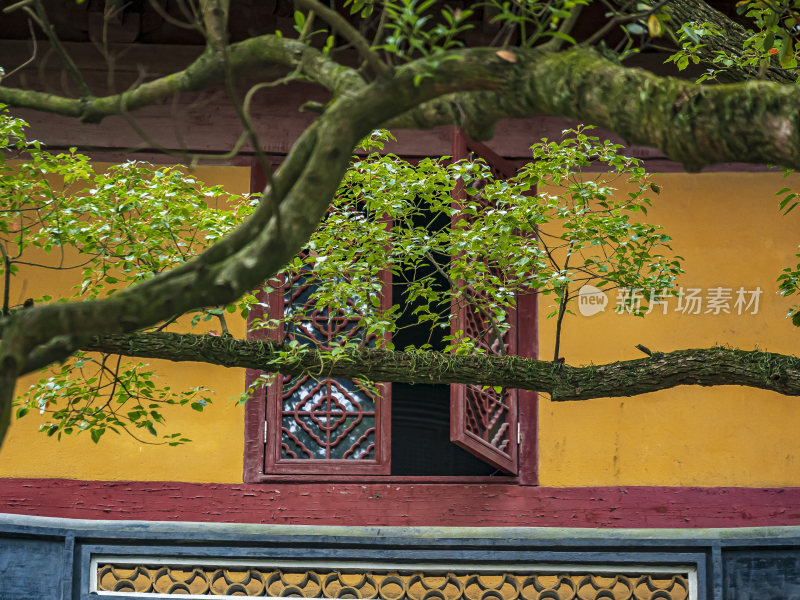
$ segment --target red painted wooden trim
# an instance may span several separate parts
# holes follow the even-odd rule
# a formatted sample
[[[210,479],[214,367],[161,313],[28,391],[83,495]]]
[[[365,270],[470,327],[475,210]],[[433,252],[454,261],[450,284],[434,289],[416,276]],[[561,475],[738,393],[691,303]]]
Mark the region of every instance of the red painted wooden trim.
[[[266,389],[261,385],[247,402],[245,406],[245,420],[243,481],[253,483],[258,482],[263,475],[265,454],[264,427],[266,420]],[[259,371],[252,369],[246,369],[245,386],[248,388],[259,375]]]
[[[71,518],[332,525],[419,526],[513,526],[654,528],[675,527],[681,528],[800,525],[800,488],[703,488],[643,487],[548,488],[508,485],[388,484],[321,484],[307,483],[266,485],[85,481],[53,479],[0,479],[0,512]]]
[[[503,178],[509,179],[513,177],[517,174],[518,168],[513,162],[507,160],[495,152],[490,148],[484,144],[471,139],[468,135],[461,133],[465,149],[483,159],[495,169],[496,169]]]
[[[517,390],[517,408],[521,437],[521,442],[518,448],[518,455],[519,467],[518,473],[520,485],[538,485],[538,393],[525,390]],[[517,323],[516,334],[518,355],[531,358],[538,358],[539,354],[538,325],[538,294],[534,293],[517,295]]]
[[[264,472],[265,447],[264,442],[264,426],[266,418],[266,392],[263,387],[258,389],[245,406],[244,461],[243,478],[244,482],[257,482]],[[253,321],[263,319],[267,314],[265,307],[260,304],[251,308],[247,320],[247,339],[265,340],[268,336],[267,331],[262,328],[251,332],[250,328]],[[254,157],[251,164],[251,174],[250,189],[251,193],[259,193],[263,191],[266,185],[266,177],[259,160]],[[258,370],[246,369],[245,385],[249,386],[260,374]],[[259,296],[259,303],[264,301],[263,292]]]
[[[257,479],[256,483],[290,483],[305,482],[318,483],[322,482],[331,483],[351,483],[356,480],[361,483],[396,484],[422,484],[426,485],[441,484],[480,484],[491,485],[502,484],[506,485],[518,483],[518,477],[508,475],[474,476],[439,476],[417,475],[371,475],[359,474],[356,479],[352,475],[333,472],[321,473],[319,467],[315,474],[302,473],[290,474],[266,474]]]

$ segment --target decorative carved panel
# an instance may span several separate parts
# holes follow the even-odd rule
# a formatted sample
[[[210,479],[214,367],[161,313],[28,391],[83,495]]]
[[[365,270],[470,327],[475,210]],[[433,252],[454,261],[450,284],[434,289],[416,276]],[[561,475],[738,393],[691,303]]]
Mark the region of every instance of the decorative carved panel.
[[[516,395],[513,390],[505,389],[498,391],[491,387],[468,384],[463,386],[465,419],[464,426],[466,431],[507,459],[513,465],[513,453],[516,449],[511,435],[517,435],[512,426],[516,423]],[[460,316],[459,325],[470,338],[477,341],[476,345],[490,354],[516,354],[512,338],[517,332],[505,331],[500,336],[496,335],[487,319],[473,309],[465,308]],[[482,300],[478,294],[472,293],[476,305],[481,306]],[[514,315],[510,315],[510,320],[514,322]]]
[[[352,379],[327,377],[321,373],[299,376],[279,375],[266,394],[266,424],[265,473],[317,473],[323,464],[326,472],[380,474],[388,473],[389,442],[390,386],[386,384],[369,385]],[[266,298],[270,317],[285,319],[280,330],[270,330],[270,337],[326,350],[344,339],[361,347],[374,347],[381,343],[374,334],[367,334],[361,318],[370,307],[358,306],[351,300],[346,308],[334,312],[316,306],[315,288],[302,271],[283,281],[272,281],[274,291]],[[380,280],[387,293],[386,276]],[[391,298],[381,298],[385,306]]]
[[[440,574],[395,571],[373,572],[233,567],[146,565],[124,565],[102,562],[97,564],[97,592],[126,592],[144,595],[155,594],[214,596],[337,598],[364,600],[626,600],[685,600],[689,598],[689,583],[687,573],[593,572],[585,567],[545,573],[523,574],[502,573],[494,574],[459,572]]]
[[[347,379],[321,377],[317,378],[307,375],[302,377],[283,376],[280,398],[281,445],[280,458],[299,459],[347,459],[356,460],[375,459],[375,406],[378,400],[377,390],[366,389],[357,382]],[[355,315],[359,314],[358,308],[351,303],[349,316],[343,313],[329,314],[314,307],[314,286],[308,285],[301,274],[297,274],[283,290],[283,315],[291,320],[286,325],[286,340],[297,341],[302,345],[329,348],[335,343],[345,339],[358,342],[363,346],[375,345],[375,338],[364,339],[364,331]]]
[[[518,470],[517,453],[517,390],[503,389],[497,391],[490,387],[468,384],[456,384],[451,386],[451,441],[508,474],[516,474]],[[516,354],[518,327],[516,310],[509,310],[506,315],[506,322],[512,326],[510,330],[502,332],[492,322],[491,318],[479,307],[488,306],[488,301],[463,281],[465,287],[464,294],[468,300],[455,308],[454,331],[461,330],[483,350],[490,354]],[[484,146],[473,142],[460,135],[454,142],[454,159],[480,158],[487,163],[494,179],[508,179],[514,174],[501,158],[497,156]],[[457,189],[454,198],[456,203],[466,201],[477,202],[484,206],[490,205],[482,193],[487,180],[472,181],[470,187],[475,189],[475,194],[468,197],[466,189]],[[486,264],[486,269],[495,277],[502,279],[502,272],[491,264]],[[453,226],[457,226],[460,219],[470,220],[467,216],[454,217]]]

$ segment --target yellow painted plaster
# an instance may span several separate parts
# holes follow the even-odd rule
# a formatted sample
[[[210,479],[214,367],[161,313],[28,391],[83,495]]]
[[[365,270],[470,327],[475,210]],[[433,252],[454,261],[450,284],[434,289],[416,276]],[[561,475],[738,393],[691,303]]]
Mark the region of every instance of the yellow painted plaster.
[[[625,399],[602,399],[571,403],[552,403],[544,393],[540,399],[539,426],[540,483],[547,486],[622,485],[733,486],[800,486],[800,401],[770,392],[729,386],[714,388],[682,387]],[[800,332],[784,317],[792,301],[776,294],[776,278],[782,268],[796,263],[794,256],[800,241],[799,214],[780,215],[774,193],[785,185],[800,184],[796,176],[787,183],[780,175],[761,173],[717,173],[696,175],[662,174],[655,179],[664,187],[646,221],[661,224],[674,239],[674,251],[684,257],[686,271],[679,284],[695,288],[727,287],[763,290],[758,315],[686,315],[675,312],[676,299],[671,299],[667,316],[656,311],[643,318],[615,314],[616,293],[610,293],[607,311],[591,317],[567,316],[561,353],[570,364],[600,363],[644,356],[633,347],[638,343],[657,351],[706,347],[716,344],[794,354],[800,353]],[[545,319],[550,299],[540,300],[540,345],[542,357],[550,357],[553,350],[554,321]]]
[[[800,486],[799,401],[772,393],[732,387],[712,388],[683,387],[627,399],[600,399],[574,403],[551,403],[545,395],[540,399],[539,466],[542,486],[626,485]],[[689,287],[763,288],[758,316],[675,315],[673,299],[667,317],[656,312],[642,319],[606,313],[591,317],[567,317],[561,353],[572,365],[642,357],[632,346],[639,343],[659,351],[724,344],[798,354],[798,332],[784,317],[790,302],[776,295],[775,278],[782,267],[792,263],[798,240],[797,215],[780,216],[774,192],[786,183],[779,175],[722,173],[697,175],[667,174],[657,178],[664,188],[647,220],[662,224],[673,237],[676,252],[684,256],[687,272],[680,283]],[[13,424],[0,453],[0,477],[54,477],[93,480],[123,480],[213,482],[241,482],[243,442],[243,409],[227,401],[243,389],[243,370],[202,365],[152,362],[174,387],[202,385],[216,389],[214,403],[202,414],[184,408],[167,411],[168,427],[192,438],[195,442],[179,448],[143,445],[128,437],[107,434],[97,446],[87,436],[65,437],[59,442],[36,432],[40,420],[34,413]],[[223,184],[231,193],[248,191],[248,169],[208,168],[197,173],[206,183]],[[64,289],[69,285],[64,274],[30,275],[26,297],[51,289]],[[554,322],[542,318],[539,325],[542,356],[552,352]],[[541,313],[546,315],[548,299],[541,302]],[[243,324],[239,322],[235,334],[243,334]]]

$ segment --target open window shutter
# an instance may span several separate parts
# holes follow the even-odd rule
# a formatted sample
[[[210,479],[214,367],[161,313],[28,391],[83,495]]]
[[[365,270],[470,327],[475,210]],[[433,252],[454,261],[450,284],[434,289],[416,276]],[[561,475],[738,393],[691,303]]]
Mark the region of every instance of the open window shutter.
[[[451,388],[451,441],[504,472],[516,475],[518,470],[518,391],[504,389],[498,392],[491,388],[484,389],[477,385],[453,384]],[[463,305],[454,309],[453,331],[461,330],[477,341],[480,346],[491,353],[500,354],[502,346],[505,353],[511,355],[517,353],[517,311],[507,315],[507,322],[512,326],[501,339],[497,339],[486,319],[473,306]],[[514,171],[507,163],[484,146],[470,140],[459,130],[455,130],[453,140],[453,160],[459,160],[475,154],[487,162],[497,177],[511,177]],[[458,202],[465,192],[461,189],[456,189],[454,201]],[[480,304],[481,298],[475,297],[476,304]]]
[[[369,387],[348,379],[309,375],[299,376],[278,375],[265,392],[265,421],[264,474],[388,474],[390,466],[390,409],[391,387],[388,383]],[[286,277],[271,282],[272,292],[258,294],[260,305],[253,310],[250,319],[298,314],[307,315],[289,323],[284,330],[254,331],[250,336],[287,341],[296,340],[303,345],[327,348],[334,341],[343,337],[358,338],[363,333],[358,321],[341,314],[330,315],[301,309],[313,306],[313,288],[301,273],[290,280]],[[383,289],[382,305],[387,309],[391,300],[391,273],[385,272],[382,277]],[[365,339],[362,344],[373,345],[377,340]]]

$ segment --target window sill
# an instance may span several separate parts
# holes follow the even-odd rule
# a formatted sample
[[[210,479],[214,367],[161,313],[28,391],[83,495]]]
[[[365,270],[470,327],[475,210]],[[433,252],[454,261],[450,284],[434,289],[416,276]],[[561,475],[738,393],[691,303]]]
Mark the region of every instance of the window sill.
[[[405,484],[412,483],[446,485],[483,484],[522,485],[518,476],[503,475],[491,476],[452,476],[410,475],[404,476],[394,475],[357,475],[335,474],[261,474],[252,479],[245,479],[245,483],[298,482],[314,482],[360,484],[392,484],[401,483]]]

